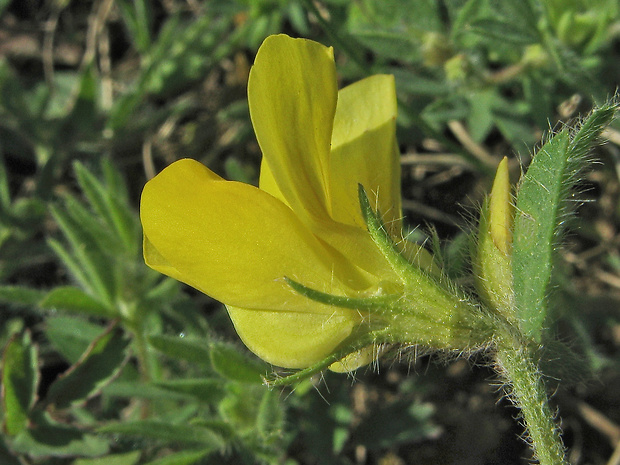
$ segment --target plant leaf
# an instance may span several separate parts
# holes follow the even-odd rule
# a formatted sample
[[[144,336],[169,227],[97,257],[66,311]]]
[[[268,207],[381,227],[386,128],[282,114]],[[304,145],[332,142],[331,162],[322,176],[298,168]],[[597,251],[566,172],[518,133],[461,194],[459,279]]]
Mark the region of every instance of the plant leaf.
[[[196,451],[187,451],[177,452],[161,458],[146,463],[145,465],[192,465],[214,451],[213,447]]]
[[[560,207],[563,185],[566,180],[566,170],[569,154],[568,148],[570,141],[569,134],[566,130],[556,135],[541,148],[535,156],[519,187],[517,198],[513,243],[513,283],[517,316],[524,334],[539,341],[547,310],[546,305],[548,288],[552,269],[552,256]]]
[[[95,292],[99,298],[103,299],[106,303],[112,302],[116,289],[116,285],[113,272],[113,267],[111,267],[105,251],[100,249],[96,241],[77,221],[61,208],[53,206],[51,212],[56,222],[59,226],[71,247],[79,269],[84,270],[77,279],[81,280],[85,278],[89,285]]]
[[[33,418],[35,427],[22,431],[12,443],[12,449],[35,458],[41,458],[50,456],[63,457],[79,456],[84,457],[94,457],[106,454],[110,448],[106,439],[54,421],[44,412],[38,412]]]
[[[61,286],[50,291],[40,303],[41,308],[60,310],[64,310],[86,315],[103,317],[107,318],[114,317],[112,310],[98,300],[76,287],[70,286]]]
[[[267,366],[257,361],[251,360],[231,345],[222,343],[213,343],[211,346],[211,361],[214,369],[222,376],[230,380],[244,383],[259,384],[263,384],[263,379],[268,371]]]
[[[80,186],[92,208],[110,226],[111,230],[115,230],[127,250],[135,249],[136,239],[136,230],[137,224],[135,217],[123,201],[124,189],[123,185],[120,191],[120,197],[116,197],[115,193],[118,191],[120,180],[115,177],[116,186],[105,186],[87,169],[81,163],[77,162],[74,165],[74,170]],[[108,180],[112,179],[114,168],[109,164],[103,166]]]
[[[36,289],[23,286],[3,285],[0,288],[0,301],[8,303],[20,304],[25,306],[36,305],[45,295],[43,291]]]
[[[164,335],[155,335],[147,337],[150,345],[160,352],[172,358],[202,365],[210,366],[210,353],[209,348],[202,340]]]
[[[273,390],[266,390],[261,400],[259,407],[256,422],[257,432],[266,440],[272,439],[281,436],[284,428],[284,419],[283,408],[279,400],[279,393]]]
[[[32,343],[30,333],[26,331],[22,334],[16,334],[10,340],[4,350],[2,362],[2,404],[4,412],[4,428],[9,435],[13,436],[24,430],[28,423],[29,413],[35,401],[36,390],[39,379],[36,349]]]
[[[192,400],[192,396],[188,394],[177,392],[171,392],[170,390],[159,387],[149,383],[126,381],[115,381],[104,387],[103,394],[110,397],[133,398],[157,400],[182,401],[187,401]]]
[[[80,459],[75,460],[74,465],[135,465],[140,460],[141,451],[138,450],[121,454],[107,455],[103,457],[96,458]]]
[[[189,379],[171,380],[156,382],[155,385],[168,391],[188,395],[206,403],[215,404],[226,394],[221,379],[215,378],[195,378]]]
[[[55,404],[57,408],[67,408],[76,403],[82,402],[95,395],[119,373],[128,357],[128,348],[130,341],[124,337],[122,330],[113,324],[105,330],[101,336],[92,342],[79,361],[53,383],[50,387],[47,402]]]
[[[216,448],[220,448],[224,446],[222,439],[217,435],[208,429],[203,427],[183,424],[175,424],[154,420],[144,420],[142,421],[127,422],[108,424],[97,429],[98,433],[111,433],[142,437],[154,439],[167,443],[175,443],[199,445]]]
[[[548,310],[546,305],[553,265],[553,253],[567,216],[575,202],[570,202],[573,188],[579,174],[587,162],[586,156],[603,129],[612,121],[618,108],[617,102],[611,101],[595,109],[572,134],[567,128],[553,137],[537,152],[520,184],[517,195],[513,243],[513,283],[517,315],[523,334],[540,342]]]
[[[55,348],[70,364],[76,363],[87,349],[91,342],[97,338],[101,333],[101,326],[96,325],[84,320],[72,317],[64,316],[58,316],[56,317],[50,317],[45,320],[45,333],[47,338]]]

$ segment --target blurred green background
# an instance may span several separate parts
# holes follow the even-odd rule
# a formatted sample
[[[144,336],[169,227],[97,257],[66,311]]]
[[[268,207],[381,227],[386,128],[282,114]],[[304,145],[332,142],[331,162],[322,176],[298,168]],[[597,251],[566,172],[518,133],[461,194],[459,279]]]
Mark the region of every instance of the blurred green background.
[[[482,354],[465,361],[411,347],[351,376],[328,373],[292,388],[267,390],[261,382],[275,370],[254,357],[238,341],[222,305],[148,269],[143,263],[137,206],[142,185],[166,165],[182,157],[196,158],[227,178],[256,184],[261,155],[250,124],[246,96],[247,75],[257,49],[267,35],[281,32],[334,46],[342,86],[374,73],[394,74],[399,98],[398,134],[402,156],[404,209],[414,236],[423,241],[431,227],[446,241],[441,253],[450,273],[467,287],[469,232],[498,161],[505,155],[510,156],[514,182],[547,131],[570,123],[615,93],[620,81],[620,3],[616,0],[523,0],[518,2],[486,0],[229,0],[0,0],[0,348],[2,352],[0,465],[269,464],[526,464],[529,456],[514,409],[502,397]],[[553,405],[558,407],[572,464],[620,464],[620,238],[620,132],[617,124],[604,134],[610,140],[593,154],[598,162],[579,182],[581,206],[573,219],[558,262],[554,295],[556,331],[564,345],[548,348],[547,384],[554,390]]]

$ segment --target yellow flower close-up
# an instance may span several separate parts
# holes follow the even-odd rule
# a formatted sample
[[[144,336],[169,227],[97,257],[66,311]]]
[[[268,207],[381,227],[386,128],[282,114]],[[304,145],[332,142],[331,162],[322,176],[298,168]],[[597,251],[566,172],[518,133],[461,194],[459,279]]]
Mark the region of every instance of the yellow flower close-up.
[[[358,199],[358,186],[363,185],[375,210],[379,211],[391,236],[398,241],[401,233],[400,167],[395,132],[397,106],[393,76],[375,75],[338,90],[333,50],[313,41],[278,35],[268,37],[259,49],[249,77],[248,96],[251,119],[263,156],[258,187],[223,179],[195,160],[183,159],[172,164],[145,185],[141,201],[141,216],[144,232],[144,258],[150,267],[185,283],[224,303],[241,339],[256,355],[273,364],[290,368],[305,368],[322,360],[340,346],[361,325],[373,325],[369,315],[354,309],[336,307],[312,300],[294,291],[285,278],[330,295],[357,297],[372,296],[384,289],[397,289],[401,282],[369,236]]]

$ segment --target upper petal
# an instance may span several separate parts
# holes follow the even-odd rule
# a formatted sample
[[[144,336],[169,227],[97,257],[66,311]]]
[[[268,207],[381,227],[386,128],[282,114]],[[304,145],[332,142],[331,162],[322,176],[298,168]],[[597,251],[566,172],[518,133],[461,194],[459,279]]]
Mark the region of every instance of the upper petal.
[[[329,200],[331,216],[337,221],[365,228],[358,200],[358,184],[362,184],[382,215],[385,223],[395,235],[400,234],[402,212],[401,205],[400,172],[399,154],[395,136],[397,108],[394,80],[392,75],[375,75],[357,82],[341,90],[339,94],[333,129],[329,176]]]
[[[259,185],[260,189],[265,191],[277,198],[290,207],[290,205],[284,195],[281,191],[271,169],[270,169],[264,156],[261,161],[259,181]]]
[[[265,189],[275,194],[279,193],[300,217],[309,216],[322,217],[326,215],[327,202],[325,180],[329,155],[333,121],[336,108],[337,95],[337,81],[332,49],[315,42],[303,39],[293,39],[284,35],[275,35],[267,38],[260,47],[249,76],[248,89],[249,109],[255,132],[265,160],[269,167],[278,192],[272,192],[267,184]]]
[[[309,306],[306,298],[292,292],[283,280],[285,276],[324,292],[346,294],[352,291],[338,278],[355,279],[355,270],[348,271],[349,264],[337,255],[332,253],[312,235],[287,206],[272,196],[250,185],[222,180],[200,163],[188,159],[175,162],[146,184],[141,198],[141,216],[145,237],[145,256],[147,263],[162,272],[172,276],[229,305],[247,308],[262,308],[303,312],[332,313],[329,307]]]

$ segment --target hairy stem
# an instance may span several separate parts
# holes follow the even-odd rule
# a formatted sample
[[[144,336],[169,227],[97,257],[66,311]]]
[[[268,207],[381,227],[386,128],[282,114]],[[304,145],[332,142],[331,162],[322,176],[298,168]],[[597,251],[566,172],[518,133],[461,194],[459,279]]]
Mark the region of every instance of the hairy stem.
[[[550,408],[541,374],[527,347],[520,344],[513,344],[508,341],[501,341],[498,345],[496,356],[496,360],[499,365],[498,370],[505,377],[508,384],[508,396],[521,411],[527,434],[525,437],[540,465],[565,465],[569,462],[565,461],[564,447],[560,435],[560,430],[554,420],[554,415]]]

